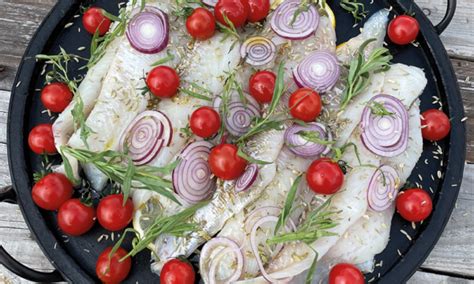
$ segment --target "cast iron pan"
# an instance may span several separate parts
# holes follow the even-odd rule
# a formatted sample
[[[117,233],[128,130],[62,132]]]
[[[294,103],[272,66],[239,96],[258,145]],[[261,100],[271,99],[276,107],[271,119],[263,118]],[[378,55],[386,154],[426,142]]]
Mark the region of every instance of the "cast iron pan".
[[[59,231],[54,213],[43,211],[36,207],[31,198],[32,174],[40,166],[40,157],[32,153],[27,146],[27,136],[31,128],[39,123],[50,122],[49,117],[44,114],[37,89],[41,89],[45,80],[40,74],[43,63],[37,63],[34,58],[36,54],[56,54],[60,45],[71,53],[88,56],[88,50],[78,52],[77,48],[81,46],[89,47],[91,37],[83,31],[78,32],[78,27],[82,27],[80,17],[73,17],[79,13],[81,4],[90,4],[83,1],[61,0],[48,15],[31,41],[20,66],[12,92],[8,121],[8,152],[10,168],[14,191],[6,189],[0,193],[0,201],[18,202],[28,225],[44,252],[49,258],[57,270],[50,273],[36,272],[18,263],[0,247],[0,263],[20,276],[33,281],[50,282],[65,280],[77,283],[88,283],[97,282],[95,275],[95,262],[100,252],[112,243],[111,239],[97,243],[98,237],[106,232],[97,225],[85,236],[74,238],[67,238]],[[438,145],[443,149],[439,159],[433,159],[433,152],[438,148],[431,143],[425,142],[423,154],[409,181],[420,183],[427,191],[431,191],[434,202],[434,210],[432,216],[414,230],[409,223],[404,221],[396,214],[393,219],[390,243],[383,253],[377,256],[377,261],[383,260],[383,266],[378,268],[371,274],[366,276],[367,280],[373,279],[381,283],[403,283],[414,273],[428,255],[440,236],[454,207],[462,178],[465,156],[465,127],[461,121],[464,116],[461,98],[454,71],[438,35],[446,28],[453,17],[456,4],[456,0],[449,0],[445,18],[435,28],[412,0],[376,0],[371,6],[367,0],[366,5],[371,14],[380,9],[392,6],[394,14],[403,14],[409,11],[414,12],[421,26],[421,33],[418,39],[419,48],[413,46],[397,47],[390,45],[396,61],[418,66],[424,69],[428,80],[428,84],[422,96],[422,110],[440,106],[433,104],[432,96],[439,96],[444,110],[451,117],[452,127],[450,136]],[[152,274],[149,267],[150,252],[143,252],[133,259],[133,268],[126,282],[157,283],[159,279],[157,275]],[[343,42],[358,33],[359,27],[349,29],[354,23],[352,17],[339,8],[338,1],[332,3],[337,19],[337,32],[339,42]],[[118,1],[106,0],[99,0],[94,3],[116,14]],[[400,231],[402,228],[414,239],[409,241]],[[437,178],[437,171],[444,173],[442,178]],[[65,29],[65,24],[73,22],[73,26]],[[423,181],[418,180],[418,175],[424,176]],[[77,70],[76,66],[72,66],[71,70]],[[79,71],[73,71],[74,75],[78,75]],[[431,180],[430,174],[436,178]]]

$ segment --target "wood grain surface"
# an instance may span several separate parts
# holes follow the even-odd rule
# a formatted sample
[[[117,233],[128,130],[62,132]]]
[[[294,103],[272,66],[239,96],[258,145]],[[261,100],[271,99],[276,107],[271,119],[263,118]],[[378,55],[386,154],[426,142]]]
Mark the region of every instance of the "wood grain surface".
[[[462,188],[456,207],[450,221],[439,242],[419,271],[410,279],[409,284],[428,283],[453,283],[457,284],[474,283],[474,243],[472,239],[474,235],[474,165],[467,165]],[[39,24],[57,0],[0,0],[0,187],[9,184],[10,180],[7,162],[6,143],[6,124],[9,98],[15,74],[25,48]],[[470,0],[458,0],[458,7],[456,15],[452,23],[441,37],[450,55],[457,75],[465,106],[468,129],[467,162],[474,163],[474,3]],[[51,265],[43,255],[30,233],[17,206],[9,204],[0,204],[0,243],[14,256],[23,263],[32,268],[44,271],[52,269]],[[434,23],[440,22],[445,12],[446,0],[415,0]],[[19,278],[0,266],[0,283],[30,283]]]

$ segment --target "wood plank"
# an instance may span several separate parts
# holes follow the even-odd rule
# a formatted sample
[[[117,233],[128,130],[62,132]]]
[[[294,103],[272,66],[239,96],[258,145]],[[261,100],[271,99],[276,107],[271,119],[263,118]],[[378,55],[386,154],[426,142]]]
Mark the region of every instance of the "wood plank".
[[[458,56],[474,57],[474,33],[472,29],[472,22],[474,14],[474,6],[470,0],[460,0],[458,4],[454,19],[446,30],[441,36],[446,48],[450,54]],[[441,21],[445,14],[447,4],[447,0],[414,0],[422,9],[429,18],[435,25]]]
[[[474,281],[472,280],[465,279],[440,275],[418,271],[413,276],[407,283],[408,284],[448,284],[446,283],[453,284],[470,284],[474,283]]]

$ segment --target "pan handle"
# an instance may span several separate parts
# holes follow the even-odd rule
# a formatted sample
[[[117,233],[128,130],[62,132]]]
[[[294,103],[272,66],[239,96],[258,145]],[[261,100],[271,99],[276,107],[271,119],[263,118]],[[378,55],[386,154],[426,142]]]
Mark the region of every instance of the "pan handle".
[[[36,282],[44,282],[48,283],[65,281],[61,274],[56,270],[49,272],[42,272],[36,271],[30,268],[23,265],[16,260],[0,245],[0,263],[4,266],[9,270],[19,276],[25,279]]]
[[[441,35],[451,22],[454,16],[456,10],[457,4],[457,0],[448,0],[447,2],[447,6],[446,13],[443,19],[435,26],[435,30],[437,31],[438,35]]]
[[[0,188],[0,202],[4,202],[8,203],[15,204],[17,203],[16,196],[16,194],[11,185],[9,185],[2,188]]]
[[[6,268],[17,275],[25,279],[36,282],[45,282],[47,283],[64,281],[64,279],[61,275],[57,270],[50,272],[42,272],[36,271],[30,268],[23,265],[16,260],[0,245],[0,263]],[[15,204],[17,203],[16,194],[11,185],[0,188],[0,202],[5,202]]]

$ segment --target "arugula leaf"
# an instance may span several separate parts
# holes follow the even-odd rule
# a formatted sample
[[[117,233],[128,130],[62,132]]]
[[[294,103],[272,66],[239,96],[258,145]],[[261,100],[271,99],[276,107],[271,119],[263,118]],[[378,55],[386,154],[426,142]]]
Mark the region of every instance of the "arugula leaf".
[[[378,48],[373,51],[366,60],[364,54],[365,48],[376,39],[369,39],[360,46],[357,56],[351,61],[346,86],[342,94],[342,98],[340,110],[344,110],[352,99],[364,91],[368,86],[370,82],[370,74],[388,70],[390,62],[393,58],[388,49],[384,47]]]
[[[293,183],[289,191],[283,208],[279,216],[279,218],[277,223],[275,227],[274,234],[276,235],[281,227],[282,227],[286,224],[291,213],[298,188],[301,181],[302,175],[299,175]]]

